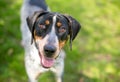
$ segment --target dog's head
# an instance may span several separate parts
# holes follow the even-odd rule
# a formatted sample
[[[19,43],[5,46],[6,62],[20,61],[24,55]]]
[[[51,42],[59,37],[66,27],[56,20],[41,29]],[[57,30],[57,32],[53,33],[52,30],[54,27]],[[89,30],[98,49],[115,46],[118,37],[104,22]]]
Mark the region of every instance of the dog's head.
[[[73,18],[70,16],[64,15],[57,13],[46,12],[40,11],[36,11],[38,12],[35,12],[33,16],[27,18],[27,23],[30,30],[32,34],[32,42],[35,41],[36,46],[38,50],[41,60],[41,62],[42,66],[48,68],[52,66],[53,66],[55,59],[58,57],[61,50],[69,38],[70,40],[70,47],[72,47],[72,42],[75,38],[81,27],[79,23]]]

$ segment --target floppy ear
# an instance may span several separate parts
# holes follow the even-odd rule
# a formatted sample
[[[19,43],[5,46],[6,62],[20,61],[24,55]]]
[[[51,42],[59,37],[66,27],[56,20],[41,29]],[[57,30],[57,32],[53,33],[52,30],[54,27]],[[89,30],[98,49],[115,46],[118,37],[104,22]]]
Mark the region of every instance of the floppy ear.
[[[29,28],[29,29],[31,32],[32,33],[31,44],[33,43],[34,35],[34,26],[37,19],[39,17],[43,15],[49,13],[46,11],[36,11],[33,15],[26,18],[27,24]]]
[[[68,20],[69,24],[69,28],[70,42],[70,49],[72,49],[72,41],[74,40],[78,33],[81,27],[81,26],[78,21],[76,21],[73,17],[66,15],[64,15],[67,20]]]

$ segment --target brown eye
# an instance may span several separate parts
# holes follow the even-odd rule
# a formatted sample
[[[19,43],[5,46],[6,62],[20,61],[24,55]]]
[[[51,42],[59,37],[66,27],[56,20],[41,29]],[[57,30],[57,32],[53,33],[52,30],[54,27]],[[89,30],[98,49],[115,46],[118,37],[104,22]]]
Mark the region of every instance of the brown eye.
[[[49,25],[50,23],[49,19],[48,21],[47,19],[45,22],[46,25]]]
[[[41,25],[40,23],[39,28],[44,29],[45,29],[45,25]]]
[[[57,24],[57,27],[61,27],[62,25],[59,21]]]
[[[59,32],[62,33],[66,32],[66,29],[65,28],[61,28],[60,27]]]

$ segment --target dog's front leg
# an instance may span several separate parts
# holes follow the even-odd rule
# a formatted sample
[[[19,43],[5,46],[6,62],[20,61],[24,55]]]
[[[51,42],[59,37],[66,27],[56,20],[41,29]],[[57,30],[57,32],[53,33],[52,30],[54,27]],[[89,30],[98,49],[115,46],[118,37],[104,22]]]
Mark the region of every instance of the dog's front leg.
[[[54,68],[52,68],[52,72],[55,74],[55,78],[56,82],[63,82],[63,74],[64,68],[64,64],[60,65]]]
[[[35,67],[29,64],[26,65],[26,70],[29,80],[28,82],[38,82],[37,79],[37,78],[39,74],[40,73],[35,71],[37,70],[34,68]],[[27,61],[26,62],[27,64]]]
[[[39,82],[37,80],[33,79],[29,79],[29,81],[27,82]]]
[[[61,66],[60,64],[57,68],[56,66],[56,72],[55,70],[54,74],[55,72],[56,82],[63,82],[63,78],[64,70],[64,63],[62,61]]]
[[[63,76],[59,76],[61,77],[56,77],[56,82],[63,82]]]
[[[56,61],[55,66],[50,70],[54,72],[52,73],[54,73],[56,78],[56,82],[63,82],[63,78],[64,70],[64,62],[65,52],[62,50],[60,53],[60,54]]]
[[[39,74],[32,69],[33,68],[27,67],[26,68],[26,69],[29,80],[28,82],[38,82],[37,79],[37,78]]]
[[[37,82],[37,79],[41,72],[40,69],[41,68],[37,62],[35,61],[34,56],[31,55],[32,51],[31,53],[29,52],[28,51],[25,55],[25,66],[26,70],[29,80],[29,82]]]

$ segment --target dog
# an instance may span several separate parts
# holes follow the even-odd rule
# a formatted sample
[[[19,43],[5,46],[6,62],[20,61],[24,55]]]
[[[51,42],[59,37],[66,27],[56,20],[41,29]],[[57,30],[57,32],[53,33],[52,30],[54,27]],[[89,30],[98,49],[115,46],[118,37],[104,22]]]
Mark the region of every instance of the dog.
[[[45,0],[24,0],[21,10],[21,24],[22,40],[22,44],[25,50],[25,66],[28,77],[30,82],[37,82],[37,79],[42,73],[50,70],[51,71],[55,74],[56,78],[56,82],[62,82],[62,80],[64,69],[64,63],[65,53],[63,49],[64,46],[69,39],[70,44],[70,48],[72,48],[72,41],[74,40],[78,33],[81,27],[81,26],[77,20],[76,20],[72,17],[68,15],[62,14],[55,12],[50,12],[50,10],[48,6],[46,4]]]

